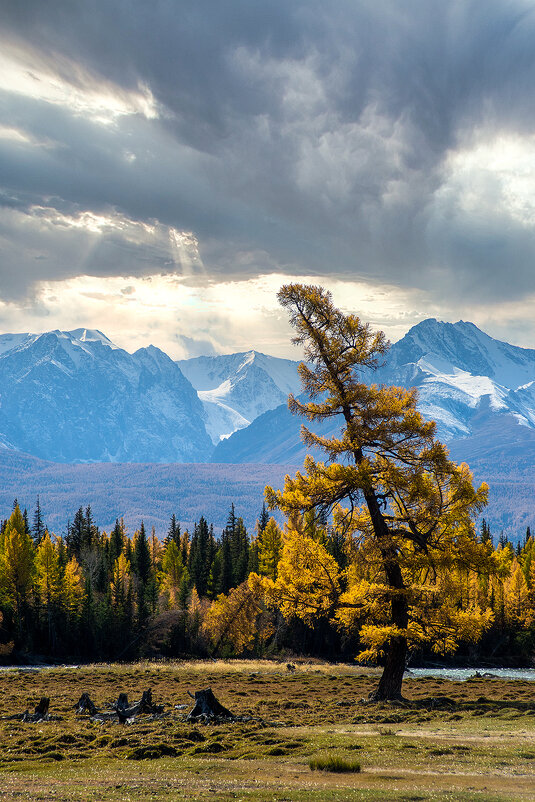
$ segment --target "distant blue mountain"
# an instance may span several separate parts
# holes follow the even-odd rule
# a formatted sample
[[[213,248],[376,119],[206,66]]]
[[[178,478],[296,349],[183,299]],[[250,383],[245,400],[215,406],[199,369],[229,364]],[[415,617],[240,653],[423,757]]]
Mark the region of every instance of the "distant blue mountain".
[[[47,493],[57,526],[81,504],[93,504],[101,510],[96,519],[107,525],[125,511],[134,520],[152,516],[159,527],[172,512],[191,522],[200,514],[223,520],[229,503],[247,497],[251,516],[257,516],[264,484],[280,479],[288,466],[301,464],[306,453],[299,434],[303,419],[290,414],[283,400],[288,391],[299,392],[295,362],[267,357],[256,352],[194,359],[178,364],[152,345],[131,354],[113,345],[101,332],[80,329],[69,332],[0,335],[0,466],[0,500],[7,515],[14,495],[24,495],[24,504],[30,508],[38,494]],[[430,319],[418,324],[390,349],[386,363],[377,372],[363,374],[364,380],[418,388],[421,413],[437,422],[439,436],[447,442],[455,459],[469,462],[477,481],[488,480],[491,490],[487,519],[514,536],[535,525],[533,467],[535,463],[535,351],[496,341],[469,322],[443,323]],[[100,462],[105,464],[66,466],[33,460],[18,451],[60,463]],[[310,428],[324,434],[341,429],[336,419],[319,428],[310,423]],[[222,433],[230,436],[213,446]],[[192,466],[210,460],[214,464]]]
[[[298,362],[266,355],[253,351],[215,356],[205,356],[179,361],[178,365],[197,391],[207,413],[207,429],[215,444],[240,429],[246,427],[260,415],[286,401],[289,393],[299,393],[301,384],[297,372]]]
[[[63,462],[106,461],[139,462],[203,462],[209,460],[212,444],[205,427],[205,412],[196,392],[175,363],[163,352],[151,345],[131,354],[113,345],[101,332],[80,329],[72,332],[54,331],[39,335],[0,335],[0,444],[46,459]]]
[[[383,365],[376,371],[363,371],[362,381],[417,388],[419,393],[419,408],[424,416],[437,422],[438,436],[448,442],[474,436],[486,421],[495,420],[502,426],[507,415],[521,437],[529,430],[535,430],[535,351],[514,346],[495,340],[470,323],[460,322],[452,324],[429,319],[415,326],[399,341],[393,344]],[[254,456],[255,462],[275,462],[283,458],[301,461],[308,451],[300,441],[300,427],[304,420],[290,414],[284,404],[251,422],[250,426],[217,445],[212,456],[214,462],[247,462]],[[323,427],[323,433],[339,430],[341,423],[335,420]],[[314,431],[316,424],[308,424]]]

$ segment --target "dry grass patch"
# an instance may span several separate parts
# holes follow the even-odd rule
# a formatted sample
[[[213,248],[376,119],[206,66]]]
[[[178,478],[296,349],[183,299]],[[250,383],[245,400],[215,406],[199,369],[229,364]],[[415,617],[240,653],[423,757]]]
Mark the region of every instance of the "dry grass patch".
[[[408,679],[403,687],[409,702],[397,706],[364,702],[377,680],[376,673],[355,667],[292,661],[297,669],[289,671],[284,663],[261,661],[192,662],[98,665],[25,672],[14,670],[0,673],[0,715],[9,715],[33,708],[41,696],[50,696],[50,713],[62,716],[62,720],[32,724],[0,719],[2,799],[111,800],[222,800],[239,798],[247,802],[288,799],[305,802],[381,799],[399,801],[414,798],[445,800],[535,800],[535,687],[529,683],[485,679],[467,683]],[[114,722],[92,723],[87,716],[77,717],[72,707],[84,690],[101,709],[112,703],[122,691],[133,701],[151,686],[155,703],[165,704],[166,717],[141,716],[129,726]],[[187,693],[210,686],[223,705],[249,721],[209,726],[190,726],[185,719],[193,704]],[[361,766],[361,772],[310,771],[309,764],[319,756]]]

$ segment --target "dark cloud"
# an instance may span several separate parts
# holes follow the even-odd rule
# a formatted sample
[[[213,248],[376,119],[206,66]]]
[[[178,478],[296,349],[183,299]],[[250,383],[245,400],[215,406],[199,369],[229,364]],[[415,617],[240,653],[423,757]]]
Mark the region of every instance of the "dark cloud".
[[[72,276],[83,270],[98,275],[140,275],[171,270],[165,227],[194,231],[208,274],[249,277],[264,269],[373,278],[401,285],[437,289],[442,297],[513,298],[535,289],[531,260],[535,239],[534,225],[514,217],[500,188],[489,187],[492,204],[466,210],[463,196],[471,190],[469,175],[462,184],[451,178],[451,155],[498,135],[530,136],[535,122],[532,88],[535,82],[535,16],[531,2],[497,0],[445,3],[434,0],[381,1],[257,0],[160,0],[151,4],[137,0],[51,0],[47,3],[4,0],[0,14],[4,42],[25,53],[37,70],[49,68],[81,93],[106,81],[128,94],[150,90],[159,110],[158,120],[131,113],[105,125],[85,112],[4,90],[0,96],[0,116],[29,140],[0,139],[4,255],[0,276],[5,297],[20,295],[34,279]],[[89,249],[91,236],[79,229],[62,230],[60,223],[44,223],[36,207],[52,208],[68,216],[115,213],[135,222],[156,221],[159,237],[135,240],[120,231],[102,231],[98,245]]]

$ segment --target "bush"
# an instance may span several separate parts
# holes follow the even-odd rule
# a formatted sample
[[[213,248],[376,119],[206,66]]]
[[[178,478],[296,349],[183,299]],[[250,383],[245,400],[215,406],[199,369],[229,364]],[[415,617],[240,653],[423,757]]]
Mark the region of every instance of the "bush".
[[[360,764],[354,761],[350,761],[335,755],[327,755],[329,756],[313,758],[309,762],[309,766],[312,771],[326,771],[338,773],[358,773],[361,769]]]

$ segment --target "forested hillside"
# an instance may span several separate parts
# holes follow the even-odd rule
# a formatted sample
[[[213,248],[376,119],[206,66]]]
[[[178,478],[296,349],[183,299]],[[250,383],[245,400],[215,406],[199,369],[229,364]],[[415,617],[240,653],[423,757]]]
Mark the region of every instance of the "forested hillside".
[[[248,527],[252,529],[262,505],[265,485],[281,486],[285,474],[294,470],[294,465],[239,465],[103,463],[70,465],[48,462],[0,448],[0,517],[8,515],[15,497],[19,499],[22,508],[33,510],[38,494],[49,528],[57,534],[63,534],[77,507],[91,505],[96,519],[101,527],[109,531],[117,518],[123,518],[129,530],[134,531],[143,517],[149,530],[153,525],[159,538],[164,536],[172,513],[185,525],[191,527],[204,514],[219,530],[225,526],[227,512],[231,503],[235,503]]]

